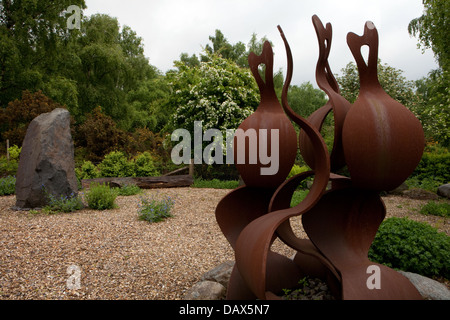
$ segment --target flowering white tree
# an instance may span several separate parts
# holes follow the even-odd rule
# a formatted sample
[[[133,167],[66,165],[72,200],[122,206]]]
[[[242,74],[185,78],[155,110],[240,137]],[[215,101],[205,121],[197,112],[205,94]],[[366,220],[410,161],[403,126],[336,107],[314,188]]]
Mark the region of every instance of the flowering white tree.
[[[173,89],[172,102],[175,111],[171,120],[173,128],[183,128],[189,131],[193,131],[195,121],[202,121],[203,130],[215,128],[225,132],[226,129],[234,129],[255,110],[259,103],[259,91],[255,81],[249,69],[241,68],[234,62],[223,58],[216,54],[207,53],[208,61],[200,63],[200,66],[188,66],[181,62],[175,62],[179,70],[170,75],[170,83]]]

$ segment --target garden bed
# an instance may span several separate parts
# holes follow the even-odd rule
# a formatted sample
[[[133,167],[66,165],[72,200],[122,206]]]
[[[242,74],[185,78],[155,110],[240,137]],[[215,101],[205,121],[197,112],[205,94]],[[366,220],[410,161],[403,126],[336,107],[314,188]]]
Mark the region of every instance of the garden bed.
[[[82,210],[71,213],[49,214],[10,210],[15,203],[15,196],[0,197],[0,299],[152,299],[181,299],[185,291],[198,281],[202,274],[223,262],[234,258],[233,251],[218,227],[214,213],[218,201],[231,190],[225,189],[170,188],[144,190],[141,195],[129,196],[119,196],[116,201],[119,208],[104,211]],[[420,215],[418,209],[428,201],[394,196],[383,197],[387,208],[387,216],[408,217],[414,220],[427,222],[450,236],[449,218]],[[137,218],[139,198],[143,195],[170,196],[176,198],[172,218],[152,224]],[[80,289],[68,289],[67,280],[73,279],[74,274],[68,274],[68,268],[73,265],[80,271]],[[288,255],[293,253],[277,240],[273,249]],[[304,236],[298,217],[292,222],[297,234]]]

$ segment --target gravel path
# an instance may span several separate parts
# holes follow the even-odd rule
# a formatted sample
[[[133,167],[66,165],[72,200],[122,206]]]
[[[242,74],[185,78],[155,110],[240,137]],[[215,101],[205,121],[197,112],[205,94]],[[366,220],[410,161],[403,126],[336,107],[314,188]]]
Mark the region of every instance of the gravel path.
[[[184,188],[145,190],[143,195],[168,196],[175,197],[174,217],[154,224],[139,220],[137,214],[139,196],[117,197],[118,209],[104,211],[84,210],[67,214],[47,215],[42,213],[36,214],[9,210],[15,203],[15,196],[0,197],[0,299],[152,299],[181,299],[185,291],[198,281],[202,274],[225,261],[234,259],[232,249],[220,231],[215,219],[214,211],[218,201],[231,190]],[[420,215],[416,209],[427,201],[390,196],[384,198],[389,216],[408,216],[413,219],[428,222],[450,235],[449,219]],[[274,245],[274,250],[287,255],[293,252],[277,240]],[[305,236],[298,220],[292,222],[298,236]]]

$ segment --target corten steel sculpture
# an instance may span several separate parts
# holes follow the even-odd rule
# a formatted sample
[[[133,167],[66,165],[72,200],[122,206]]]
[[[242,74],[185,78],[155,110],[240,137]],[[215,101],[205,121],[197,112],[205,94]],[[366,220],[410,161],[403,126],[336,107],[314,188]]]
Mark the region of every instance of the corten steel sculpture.
[[[332,36],[331,24],[323,25],[317,16],[312,17],[319,43],[319,57],[316,69],[317,84],[329,97],[329,102],[305,119],[296,114],[289,106],[287,96],[293,70],[292,53],[282,30],[278,27],[286,47],[288,66],[287,75],[283,88],[281,106],[276,98],[272,80],[273,54],[270,44],[265,42],[261,56],[249,55],[249,65],[260,89],[261,103],[255,112],[240,125],[241,129],[279,129],[280,142],[279,174],[272,176],[260,175],[261,163],[236,165],[245,184],[232,191],[221,200],[216,209],[216,219],[223,233],[235,251],[236,262],[228,286],[227,299],[278,299],[282,289],[295,288],[299,280],[307,275],[325,280],[337,299],[421,299],[420,294],[407,278],[388,267],[369,261],[368,251],[387,212],[378,191],[392,189],[402,183],[412,172],[420,160],[424,145],[423,131],[417,119],[403,106],[388,96],[379,85],[377,74],[378,35],[373,23],[366,23],[363,37],[349,32],[348,44],[357,62],[361,85],[359,96],[353,105],[343,98],[328,63]],[[286,180],[297,150],[297,139],[290,120],[294,121],[301,129],[299,136],[299,149],[305,161],[312,170]],[[330,154],[320,133],[321,126],[329,112],[333,112],[335,126],[333,147]],[[291,197],[301,182],[314,175],[313,183],[305,199],[294,207],[290,207]],[[277,237],[297,252],[292,259],[271,250],[271,245]],[[300,216],[309,239],[298,238],[291,227],[290,218]],[[380,288],[368,286],[368,269],[373,266],[379,267]],[[362,45],[368,45],[370,49],[368,64],[363,60],[359,50]],[[350,172],[350,178],[335,173],[346,165]],[[265,81],[259,76],[258,65],[265,63]],[[246,145],[246,155],[250,151]]]

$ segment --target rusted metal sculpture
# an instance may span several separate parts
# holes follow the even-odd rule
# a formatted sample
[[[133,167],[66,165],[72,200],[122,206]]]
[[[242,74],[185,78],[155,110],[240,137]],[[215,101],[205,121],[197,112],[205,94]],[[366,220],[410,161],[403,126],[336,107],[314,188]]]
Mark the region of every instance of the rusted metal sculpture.
[[[253,129],[256,134],[258,142],[267,135],[260,134],[262,129],[270,133],[270,130],[277,130],[278,134],[278,140],[272,143],[279,143],[279,169],[277,173],[273,175],[261,175],[261,169],[264,165],[259,158],[257,164],[247,165],[248,161],[243,164],[239,164],[237,157],[238,152],[234,152],[235,163],[243,180],[247,186],[253,186],[278,187],[285,179],[294,163],[297,152],[297,145],[295,129],[290,121],[285,114],[281,105],[275,93],[273,81],[273,53],[272,48],[269,42],[264,42],[262,54],[259,56],[251,52],[248,59],[251,70],[260,90],[260,95],[261,99],[258,108],[247,118],[242,122],[238,128],[244,130]],[[258,67],[261,63],[265,65],[265,76],[263,80],[259,73]],[[250,150],[250,143],[245,144],[245,150],[239,150],[249,156]],[[267,150],[271,150],[271,134],[267,138]],[[235,136],[235,146],[237,145]]]
[[[411,111],[388,95],[379,84],[377,74],[378,48],[378,33],[373,23],[367,21],[362,37],[350,32],[347,37],[347,42],[356,61],[360,76],[360,90],[359,95],[346,117],[342,134],[346,161],[354,183],[359,187],[380,190],[391,190],[399,186],[414,170],[421,158],[425,142],[421,124]],[[364,45],[368,45],[370,50],[367,65],[362,57],[360,48]]]
[[[261,103],[256,112],[242,123],[241,128],[279,129],[281,149],[279,163],[283,170],[275,177],[260,175],[261,164],[241,164],[237,167],[246,184],[232,191],[221,200],[216,209],[216,219],[223,233],[235,251],[236,263],[229,282],[227,299],[277,299],[284,288],[294,288],[300,279],[306,276],[318,277],[326,281],[337,299],[422,299],[414,286],[398,272],[370,261],[367,255],[379,226],[385,217],[385,207],[378,191],[395,187],[407,177],[418,163],[423,149],[423,132],[417,120],[387,96],[379,85],[376,72],[378,38],[373,24],[367,23],[363,37],[349,34],[348,43],[357,61],[361,80],[361,90],[358,100],[352,105],[339,94],[339,87],[333,76],[328,63],[332,35],[331,24],[324,27],[317,16],[312,17],[319,42],[319,57],[316,70],[316,78],[319,86],[329,97],[328,103],[305,119],[297,115],[289,106],[287,96],[293,69],[292,55],[283,31],[278,27],[285,44],[288,59],[288,70],[282,93],[282,110],[273,90],[272,71],[273,55],[270,44],[266,42],[261,56],[249,55],[249,64],[261,91]],[[299,144],[300,152],[312,170],[286,180],[288,172],[285,167],[291,168],[296,148],[296,136],[292,134],[289,118],[300,126]],[[320,133],[324,119],[332,111],[334,116],[335,127],[333,148],[330,155]],[[290,207],[291,197],[301,182],[311,176],[315,176],[307,197],[295,207]],[[277,237],[297,252],[293,260],[271,250],[271,245]],[[290,218],[301,216],[303,225],[309,239],[298,238],[290,226]],[[381,287],[375,289],[367,285],[369,267],[375,267],[380,269]],[[363,66],[358,51],[362,43],[370,46],[369,64]],[[335,173],[348,163],[351,178]],[[257,66],[262,63],[266,64],[265,83],[260,77]],[[407,160],[402,152],[412,154]],[[326,188],[331,180],[331,189]],[[374,151],[367,143],[373,144]]]

